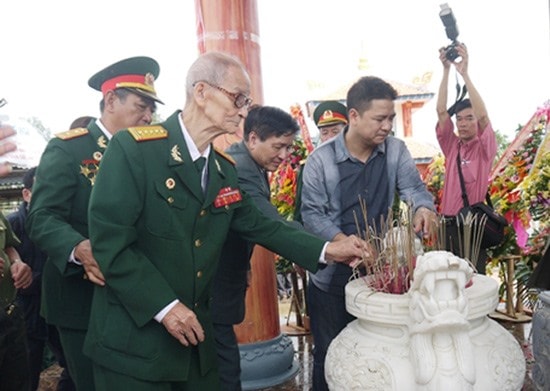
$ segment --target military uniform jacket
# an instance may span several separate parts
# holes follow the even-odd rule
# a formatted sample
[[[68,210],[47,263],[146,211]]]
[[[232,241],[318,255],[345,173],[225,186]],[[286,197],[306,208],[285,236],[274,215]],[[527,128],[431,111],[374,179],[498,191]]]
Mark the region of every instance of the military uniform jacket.
[[[250,241],[256,242],[291,259],[301,258],[314,269],[324,244],[322,240],[291,228],[282,222],[266,219],[254,205],[249,196],[239,190],[237,174],[233,164],[218,152],[211,151],[208,161],[208,184],[204,195],[201,187],[199,174],[191,160],[178,119],[179,111],[158,127],[143,131],[145,141],[138,142],[140,132],[121,131],[114,136],[102,161],[102,170],[97,179],[90,202],[90,234],[94,254],[106,279],[106,286],[95,288],[89,327],[84,350],[95,362],[112,370],[150,381],[187,381],[192,349],[198,349],[200,369],[203,374],[217,365],[211,318],[209,312],[210,286],[227,233],[231,228]],[[194,311],[205,331],[205,340],[195,348],[183,347],[153,316],[176,298]],[[241,194],[242,199],[224,197],[228,192]]]
[[[83,267],[69,262],[70,254],[78,243],[88,238],[88,221],[87,212],[90,194],[101,159],[107,145],[107,138],[93,121],[87,128],[73,129],[67,132],[59,134],[49,142],[41,158],[36,174],[31,205],[26,224],[27,231],[32,241],[43,251],[47,253],[48,257],[44,266],[42,281],[42,302],[41,311],[48,323],[58,326],[80,329],[87,329],[89,313],[93,291],[92,283],[83,279]]]
[[[245,297],[248,284],[247,277],[250,266],[250,257],[254,244],[242,239],[237,233],[230,231],[223,248],[217,272],[214,280],[212,294],[212,312],[213,322],[219,324],[237,324],[243,321],[245,314]],[[264,215],[277,220],[284,221],[283,217],[279,215],[277,209],[270,201],[271,196],[267,173],[255,162],[243,141],[230,146],[226,151],[235,161],[240,188],[250,196],[258,208]],[[293,222],[287,222],[300,229],[300,224]],[[296,262],[301,265],[300,260]]]

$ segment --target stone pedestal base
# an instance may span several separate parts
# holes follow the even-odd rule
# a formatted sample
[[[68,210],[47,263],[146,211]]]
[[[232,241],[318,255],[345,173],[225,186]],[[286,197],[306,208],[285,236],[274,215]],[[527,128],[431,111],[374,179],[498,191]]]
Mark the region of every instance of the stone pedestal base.
[[[296,375],[299,368],[297,363],[294,359],[294,347],[289,337],[282,334],[271,340],[248,344],[240,344],[239,347],[241,358],[241,380],[243,390],[254,390],[274,386],[282,383],[290,379]]]

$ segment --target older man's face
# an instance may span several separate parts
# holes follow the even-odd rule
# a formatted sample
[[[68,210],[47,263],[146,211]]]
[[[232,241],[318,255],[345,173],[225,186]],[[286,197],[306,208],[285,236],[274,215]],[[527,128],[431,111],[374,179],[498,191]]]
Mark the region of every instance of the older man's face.
[[[343,124],[334,124],[336,125],[331,125],[322,127],[319,129],[320,135],[320,143],[323,143],[329,140],[337,135],[344,129],[345,125]]]
[[[225,80],[218,86],[206,85],[205,92],[209,101],[205,108],[205,113],[215,127],[221,129],[230,134],[234,134],[240,131],[241,122],[247,116],[249,106],[237,107],[235,103],[237,94],[244,94],[247,98],[250,94],[250,80],[248,76],[242,69],[235,67],[231,67],[226,74]]]
[[[249,138],[246,144],[254,161],[267,171],[273,172],[287,159],[290,154],[295,136],[294,132],[289,129],[289,131],[286,135],[278,136],[274,135],[262,140],[254,130],[249,134]]]

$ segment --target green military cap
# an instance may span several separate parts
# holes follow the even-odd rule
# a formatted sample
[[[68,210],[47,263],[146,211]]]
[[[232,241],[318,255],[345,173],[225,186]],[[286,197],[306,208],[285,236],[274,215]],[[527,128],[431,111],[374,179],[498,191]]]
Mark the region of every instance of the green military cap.
[[[314,111],[313,116],[315,124],[320,128],[323,127],[338,124],[348,124],[347,111],[346,106],[341,103],[337,101],[324,101],[317,106]]]
[[[134,57],[122,60],[111,65],[98,72],[90,78],[88,82],[89,86],[101,92],[105,95],[108,91],[123,88],[130,90],[135,93],[146,98],[152,99],[156,102],[163,103],[157,96],[154,86],[154,80],[158,77],[160,70],[159,64],[153,58],[141,56],[139,57]]]

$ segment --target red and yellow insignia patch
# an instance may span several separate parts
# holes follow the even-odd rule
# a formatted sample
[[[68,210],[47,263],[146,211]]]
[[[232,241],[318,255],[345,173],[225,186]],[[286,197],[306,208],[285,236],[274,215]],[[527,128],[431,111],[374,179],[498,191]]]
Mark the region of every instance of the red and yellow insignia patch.
[[[242,200],[242,196],[239,189],[233,189],[230,187],[225,187],[220,190],[214,201],[214,206],[217,208],[223,207],[240,201]]]

